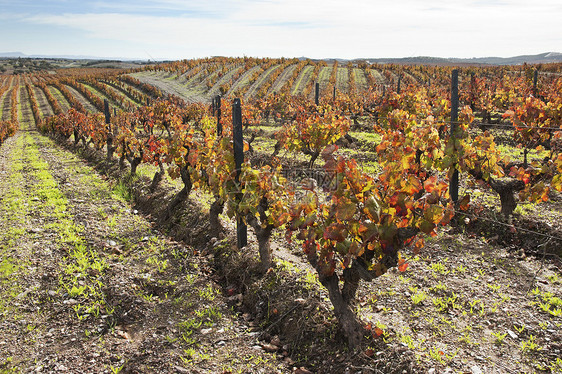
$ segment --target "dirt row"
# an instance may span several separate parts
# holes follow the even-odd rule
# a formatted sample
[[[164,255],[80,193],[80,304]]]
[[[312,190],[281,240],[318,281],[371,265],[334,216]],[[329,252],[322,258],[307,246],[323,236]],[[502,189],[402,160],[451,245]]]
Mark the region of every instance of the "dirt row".
[[[0,188],[2,247],[0,326],[0,369],[17,371],[93,373],[114,372],[244,372],[260,363],[255,372],[290,372],[286,363],[265,351],[246,320],[230,308],[237,300],[228,300],[212,277],[210,268],[205,257],[195,255],[195,249],[169,239],[153,229],[153,225],[128,204],[126,193],[102,178],[89,166],[71,153],[62,149],[50,140],[31,130],[19,133],[3,145],[0,160],[2,176]]]

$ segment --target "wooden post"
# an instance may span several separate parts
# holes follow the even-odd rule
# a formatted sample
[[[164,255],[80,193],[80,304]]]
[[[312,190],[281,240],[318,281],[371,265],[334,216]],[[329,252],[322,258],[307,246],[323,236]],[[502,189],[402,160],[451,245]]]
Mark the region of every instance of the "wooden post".
[[[475,109],[474,97],[476,92],[476,77],[474,72],[471,73],[470,90],[470,106],[472,111],[476,110]]]
[[[538,74],[538,69],[535,69],[534,73],[533,84],[533,93],[534,97],[537,97],[537,92]]]
[[[104,99],[104,108],[105,122],[108,126],[108,130],[106,142],[107,150],[107,160],[110,160],[113,154],[113,140],[111,126],[111,121],[110,123],[111,117],[109,108],[109,104],[107,99]]]
[[[400,94],[401,92],[401,73],[398,77],[397,88],[397,94]]]
[[[105,122],[106,124],[110,124],[110,120],[111,116],[110,115],[109,104],[107,99],[104,99],[104,108]]]
[[[456,133],[458,129],[458,109],[459,105],[458,84],[458,69],[454,69],[452,72],[451,89],[451,116],[450,133],[451,141],[455,142]],[[452,201],[456,203],[458,200],[459,178],[459,174],[455,164],[455,169],[452,176],[450,180],[449,191]]]
[[[239,98],[235,98],[232,107],[233,125],[233,139],[234,145],[235,173],[235,183],[239,185],[239,177],[241,172],[241,168],[244,160],[243,145],[242,119],[241,108],[241,103]],[[237,245],[240,250],[247,245],[247,227],[244,223],[242,217],[237,217]]]
[[[319,103],[319,82],[316,82],[315,85],[315,104],[318,105]]]
[[[222,136],[222,132],[221,113],[221,96],[217,94],[214,101],[217,119],[217,133],[218,137]]]
[[[150,106],[150,98],[147,97],[146,100],[146,106]]]
[[[334,84],[333,91],[333,99],[335,102],[336,98],[336,87]]]

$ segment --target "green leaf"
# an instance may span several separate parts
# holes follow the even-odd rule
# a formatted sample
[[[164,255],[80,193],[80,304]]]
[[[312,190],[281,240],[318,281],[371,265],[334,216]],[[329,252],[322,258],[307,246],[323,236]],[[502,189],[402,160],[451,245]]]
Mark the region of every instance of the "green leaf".
[[[559,175],[554,176],[551,182],[551,187],[558,191],[558,192],[562,192],[562,174],[557,174]]]
[[[435,224],[426,220],[422,220],[420,224],[419,223],[419,228],[423,233],[427,234],[431,234],[435,228],[436,226]]]
[[[380,206],[377,200],[372,197],[369,197],[365,203],[365,207],[364,210],[365,212],[373,222],[378,223],[380,219]]]
[[[438,223],[440,222],[443,215],[443,207],[442,207],[438,205],[430,205],[425,209],[424,214],[424,218],[428,221],[434,224]]]

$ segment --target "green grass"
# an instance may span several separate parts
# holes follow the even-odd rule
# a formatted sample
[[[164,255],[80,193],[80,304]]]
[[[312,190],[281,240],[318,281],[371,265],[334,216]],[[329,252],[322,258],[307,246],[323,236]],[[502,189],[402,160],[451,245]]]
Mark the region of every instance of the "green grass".
[[[53,96],[58,102],[63,112],[66,112],[70,107],[70,105],[64,96],[57,88],[52,86],[48,86],[49,91],[50,91]]]
[[[376,145],[380,143],[382,139],[382,135],[370,132],[349,132],[350,135],[362,141],[368,142],[373,144],[373,150]]]
[[[310,80],[310,76],[309,71],[311,72],[314,68],[313,66],[308,65],[303,68],[299,74],[299,75],[291,91],[291,95],[296,95],[302,92],[307,85],[309,80]]]

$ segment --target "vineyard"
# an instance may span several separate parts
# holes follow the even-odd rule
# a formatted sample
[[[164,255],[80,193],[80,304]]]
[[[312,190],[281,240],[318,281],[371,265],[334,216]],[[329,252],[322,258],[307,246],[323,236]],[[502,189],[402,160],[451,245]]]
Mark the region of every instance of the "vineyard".
[[[293,59],[215,58],[171,62],[134,69],[80,68],[0,76],[0,223],[2,231],[0,274],[0,372],[58,371],[85,372],[334,373],[470,372],[475,373],[562,372],[562,64],[485,67],[415,66]]]

